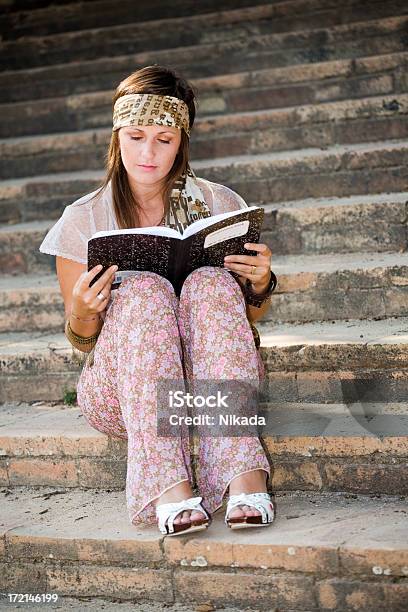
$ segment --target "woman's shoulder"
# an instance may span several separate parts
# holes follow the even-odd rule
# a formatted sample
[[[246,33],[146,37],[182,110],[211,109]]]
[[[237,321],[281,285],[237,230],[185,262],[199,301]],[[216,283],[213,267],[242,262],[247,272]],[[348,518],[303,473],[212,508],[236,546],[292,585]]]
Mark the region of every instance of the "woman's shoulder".
[[[212,202],[215,206],[217,210],[213,214],[238,210],[244,208],[248,208],[248,205],[242,196],[226,185],[208,180],[201,177],[196,177],[207,189],[211,191],[212,198]]]
[[[108,229],[111,206],[110,203],[110,191],[109,186],[102,188],[100,187],[94,191],[84,194],[66,206],[65,206],[62,217],[66,221],[70,221],[77,225],[77,228],[84,233],[95,232],[99,229]]]
[[[69,208],[83,207],[88,208],[95,205],[96,203],[105,201],[109,197],[110,189],[110,183],[106,187],[99,187],[95,190],[81,196],[66,207],[66,208],[71,207]]]

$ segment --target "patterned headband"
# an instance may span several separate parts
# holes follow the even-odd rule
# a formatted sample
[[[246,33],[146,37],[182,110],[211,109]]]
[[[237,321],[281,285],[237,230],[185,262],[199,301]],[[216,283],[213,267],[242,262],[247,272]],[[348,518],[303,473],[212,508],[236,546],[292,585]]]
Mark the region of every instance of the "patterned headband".
[[[184,101],[178,98],[168,95],[146,94],[130,94],[119,97],[115,102],[113,114],[113,131],[125,126],[138,125],[154,125],[171,126],[184,129],[187,135],[190,136],[188,107]]]

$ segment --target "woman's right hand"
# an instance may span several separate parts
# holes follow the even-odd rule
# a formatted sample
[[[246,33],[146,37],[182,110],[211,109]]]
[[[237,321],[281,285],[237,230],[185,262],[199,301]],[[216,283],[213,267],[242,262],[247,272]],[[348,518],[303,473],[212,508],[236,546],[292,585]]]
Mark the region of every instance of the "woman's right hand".
[[[110,266],[96,282],[90,288],[90,282],[100,271],[102,266],[98,265],[88,271],[84,271],[79,277],[73,288],[72,299],[72,312],[79,317],[87,318],[91,315],[98,314],[105,310],[109,300],[111,292],[111,285],[114,279],[114,275],[118,268],[116,265]],[[105,296],[103,300],[97,297],[100,292]]]

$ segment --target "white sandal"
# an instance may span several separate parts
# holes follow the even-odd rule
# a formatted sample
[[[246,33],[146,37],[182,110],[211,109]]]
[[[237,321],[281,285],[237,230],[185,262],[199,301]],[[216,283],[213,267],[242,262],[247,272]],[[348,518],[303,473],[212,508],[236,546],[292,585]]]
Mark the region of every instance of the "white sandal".
[[[265,527],[271,524],[275,517],[275,504],[268,493],[263,492],[261,493],[255,493],[247,494],[243,493],[235,495],[231,495],[228,500],[225,518],[225,523],[232,529],[256,527],[260,526]],[[253,507],[261,512],[261,516],[250,516],[236,517],[228,519],[228,515],[232,509],[241,505],[245,505]]]
[[[205,529],[211,524],[212,518],[201,504],[202,497],[192,497],[180,502],[176,502],[160,504],[156,506],[156,516],[158,519],[158,526],[161,533],[171,536],[188,533]],[[197,510],[203,513],[206,518],[199,519],[186,523],[174,524],[175,517],[185,510]]]

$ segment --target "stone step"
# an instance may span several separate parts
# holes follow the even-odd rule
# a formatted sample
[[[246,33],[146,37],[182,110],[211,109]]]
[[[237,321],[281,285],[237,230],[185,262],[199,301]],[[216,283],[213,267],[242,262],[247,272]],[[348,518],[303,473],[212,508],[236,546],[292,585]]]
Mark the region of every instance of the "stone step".
[[[190,159],[216,158],[226,155],[258,154],[264,152],[318,147],[322,148],[338,144],[361,143],[369,141],[408,138],[408,94],[394,95],[292,107],[281,109],[243,112],[205,117],[195,123],[190,146]],[[0,139],[0,178],[5,179],[57,172],[65,172],[85,169],[102,169],[112,133],[110,127],[74,132]],[[248,90],[248,100],[252,99]]]
[[[211,41],[213,45],[224,44],[230,41],[241,41],[249,35],[254,38],[265,35],[302,31],[312,28],[328,28],[339,25],[404,15],[408,12],[405,0],[394,0],[384,3],[379,0],[373,0],[368,4],[362,4],[360,0],[352,0],[340,8],[332,1],[328,7],[324,0],[298,0],[295,13],[293,9],[293,2],[269,5],[251,6],[220,11],[207,12],[203,14],[194,12],[181,17],[171,14],[167,17],[161,16],[158,20],[146,21],[142,18],[136,19],[129,13],[129,21],[116,26],[107,23],[105,27],[78,29],[56,34],[41,35],[34,29],[33,35],[10,41],[3,41],[1,46],[0,70],[26,70],[30,68],[66,63],[87,61],[101,58],[160,51],[164,49],[205,44]]]
[[[334,196],[362,195],[406,189],[408,175],[403,166],[405,157],[408,153],[408,147],[406,141],[383,142],[332,146],[323,150],[310,148],[296,151],[286,151],[244,156],[234,156],[208,160],[195,160],[194,167],[203,177],[220,183],[224,182],[247,199],[252,198],[260,203],[313,197]]]
[[[281,255],[310,255],[334,253],[381,252],[405,252],[408,246],[407,223],[408,192],[360,196],[351,196],[342,198],[332,197],[316,199],[312,198],[264,205],[265,215],[261,239],[274,247],[274,253]],[[25,261],[22,252],[23,247],[17,246],[21,261]],[[21,243],[22,238],[18,238],[19,233],[12,241],[17,245]],[[3,242],[0,236],[0,244]]]
[[[23,38],[37,37],[66,32],[89,30],[95,35],[95,30],[120,25],[126,26],[130,23],[156,21],[170,18],[191,17],[192,11],[196,14],[205,14],[219,9],[219,4],[213,0],[201,0],[199,4],[191,0],[175,0],[171,8],[158,0],[154,0],[148,4],[136,4],[131,0],[124,0],[115,8],[109,0],[60,0],[53,2],[46,0],[18,0],[17,6],[11,7],[12,1],[8,0],[7,7],[0,19],[0,31],[4,40],[13,40]],[[251,6],[255,3],[248,0],[223,0],[223,10],[231,10],[240,7]],[[270,0],[270,5],[279,0]]]
[[[61,610],[75,612],[99,612],[101,609],[104,612],[117,612],[118,608],[118,601],[114,598],[109,599],[102,597],[64,597],[58,598],[59,604],[47,604],[48,610]],[[144,600],[142,603],[139,599],[138,603],[137,612],[191,612],[191,605],[178,603],[171,604],[148,601]],[[135,604],[133,599],[120,602],[120,612],[135,612]],[[245,608],[229,605],[223,607],[223,612],[252,612],[247,607]],[[18,604],[7,603],[7,609],[18,608]],[[36,608],[28,607],[25,603],[25,609],[29,612],[36,612]],[[5,601],[7,597],[0,592],[0,602]],[[207,606],[200,609],[204,610],[212,609]],[[14,595],[16,603],[19,599]]]
[[[286,151],[196,160],[191,164],[197,175],[217,183],[224,184],[236,191],[248,202],[262,204],[308,198],[337,197],[374,194],[406,190],[408,173],[407,167],[408,151],[408,141],[400,140],[348,145],[339,145],[323,149],[312,148],[293,151]],[[53,174],[5,180],[0,184],[0,223],[47,219],[59,216],[65,206],[83,195],[97,189],[104,176],[103,171],[86,170],[77,172]]]
[[[320,320],[347,319],[385,318],[395,316],[408,316],[408,253],[395,254],[391,253],[374,254],[360,253],[344,254],[339,258],[339,254],[329,255],[272,256],[272,266],[278,278],[278,286],[274,294],[269,311],[264,318],[273,325],[290,322],[297,323]]]
[[[190,79],[215,76],[222,74],[235,74],[238,65],[240,72],[275,67],[286,67],[286,72],[290,72],[294,65],[337,60],[356,60],[360,57],[386,55],[407,51],[405,34],[408,17],[402,16],[376,20],[296,32],[275,33],[252,37],[247,34],[237,39],[220,42],[215,46],[210,40],[204,44],[164,49],[114,57],[105,57],[92,60],[34,68],[22,71],[9,70],[0,74],[0,99],[3,103],[32,100],[107,90],[112,92],[120,81],[139,67],[155,63],[169,65],[182,72],[184,77]],[[388,93],[395,90],[389,79],[380,78],[378,83],[373,77],[366,85],[365,95]],[[405,70],[398,70],[396,80],[406,86]],[[282,96],[280,106],[288,105]],[[24,88],[20,85],[24,73]],[[303,103],[314,101],[303,99]],[[63,125],[62,130],[70,129]]]
[[[407,216],[408,192],[375,195],[373,196],[354,196],[343,198],[327,198],[285,202],[264,205],[265,215],[260,241],[269,244],[275,255],[311,255],[332,253],[379,252],[405,252],[408,246],[407,231]],[[0,267],[5,274],[55,274],[55,259],[38,251],[39,246],[56,219],[40,221],[30,221],[0,226]],[[35,215],[35,210],[31,210],[27,216]]]
[[[273,490],[347,491],[361,493],[408,494],[407,464],[408,460],[408,403],[366,403],[362,405],[328,404],[304,404],[284,402],[280,404],[260,404],[260,414],[265,415],[266,424],[261,433],[273,470],[272,485]],[[45,401],[32,404],[4,404],[0,413],[0,485],[8,488],[19,486],[48,486],[87,489],[124,488],[126,476],[127,440],[106,435],[90,426],[77,406],[51,405]],[[192,449],[193,456],[197,457],[199,439],[196,435]]]
[[[401,98],[408,89],[407,84],[404,80],[404,67],[408,65],[408,53],[403,52],[351,60],[340,60],[292,66],[290,71],[286,68],[269,68],[211,77],[192,79],[192,83],[199,89],[199,108],[205,117],[197,119],[193,132],[192,146],[197,132],[211,122],[207,128],[208,132],[214,122],[222,126],[223,133],[237,116],[229,117],[229,113],[247,113],[258,110],[265,110],[272,129],[277,126],[294,127],[291,122],[296,109],[285,107],[313,104],[311,113],[316,123],[321,112],[323,123],[327,123],[329,113],[332,120],[339,118],[333,110],[344,108],[347,118],[356,122],[367,118],[367,110],[347,99],[363,98],[361,104],[371,104],[364,98],[380,94],[383,98],[373,98],[372,106],[381,100],[380,109],[371,109],[373,113],[386,115],[405,112],[405,106],[401,102]],[[91,130],[95,137],[94,146],[97,150],[108,136],[94,130],[100,127],[110,127],[112,120],[111,104],[112,92],[107,91],[67,95],[59,98],[51,98],[6,104],[0,107],[11,120],[0,123],[0,137],[12,137],[10,143],[4,142],[2,146],[13,146],[20,142],[16,137],[32,134],[47,134],[48,143],[51,133]],[[296,114],[301,126],[311,119],[310,112],[304,109]],[[345,99],[344,105],[321,107],[327,101]],[[75,135],[64,135],[63,144],[57,140],[56,147],[66,146]],[[353,108],[361,110],[361,116],[353,116]],[[248,114],[239,117],[247,117],[244,123],[251,121],[252,115]],[[210,146],[203,137],[200,147]],[[81,143],[85,146],[86,134],[81,134]],[[253,120],[258,121],[265,115],[255,115]],[[361,129],[357,131],[361,138],[366,139]],[[44,140],[40,136],[36,142],[43,144]],[[341,131],[336,136],[338,140],[343,135]],[[319,145],[325,142],[323,133]],[[376,125],[382,122],[376,116]],[[277,107],[277,112],[269,112]]]
[[[357,253],[357,254],[329,255],[273,256],[273,268],[278,278],[278,284],[269,311],[262,319],[274,325],[281,323],[299,323],[319,320],[381,318],[396,316],[408,316],[408,253]],[[64,308],[59,285],[56,275],[28,275],[8,275],[0,277],[0,332],[10,332],[16,329],[23,331],[61,331],[64,326]],[[273,253],[273,245],[269,244]]]
[[[266,373],[266,392],[270,401],[278,401],[283,397],[288,401],[336,402],[349,401],[407,401],[408,361],[408,316],[381,320],[343,320],[308,323],[271,325],[267,322],[257,324],[261,339],[260,350]],[[75,390],[81,368],[71,357],[71,346],[63,333],[21,332],[0,333],[0,359],[2,366],[0,374],[0,403],[44,400],[48,401],[61,400],[67,394]]]
[[[66,597],[108,597],[120,602],[133,600],[139,610],[145,600],[169,604],[182,601],[192,609],[204,602],[214,607],[236,605],[266,610],[351,610],[350,602],[363,602],[365,609],[380,612],[403,612],[408,594],[406,571],[408,560],[406,541],[406,500],[400,496],[368,496],[340,493],[287,492],[275,494],[277,510],[274,524],[266,529],[256,529],[249,532],[228,530],[224,523],[224,506],[214,513],[213,522],[207,532],[190,536],[168,537],[160,535],[155,524],[131,525],[128,519],[124,492],[68,491],[51,487],[40,491],[36,488],[20,487],[1,493],[3,513],[1,590],[5,592],[58,593],[60,605]]]

